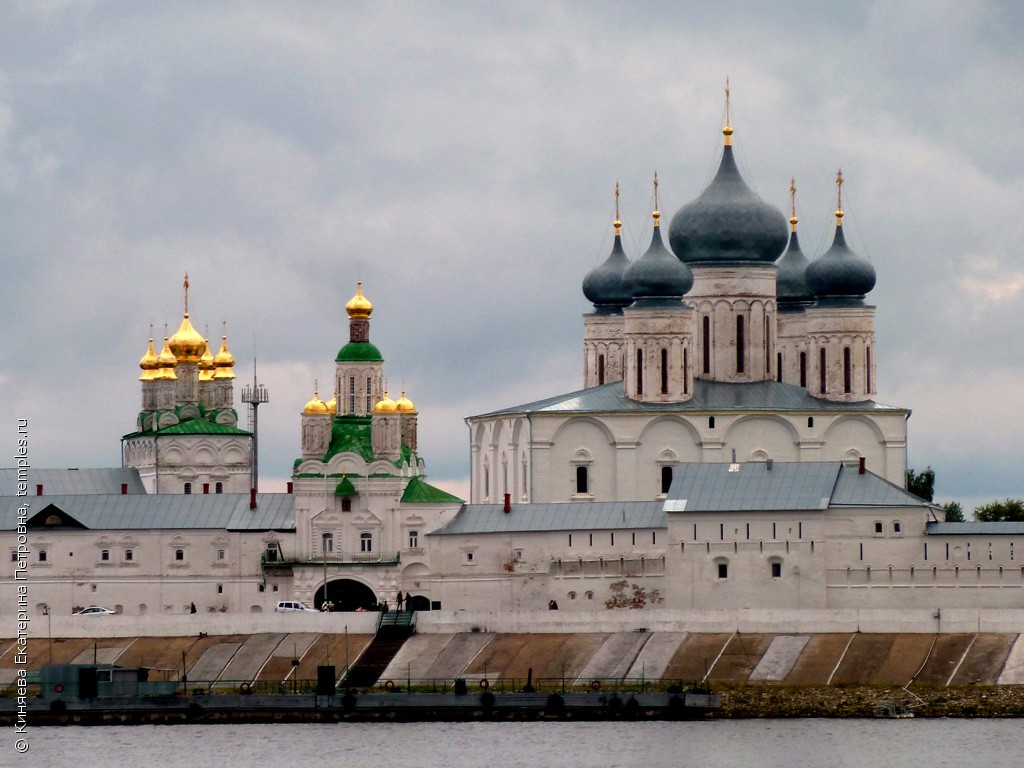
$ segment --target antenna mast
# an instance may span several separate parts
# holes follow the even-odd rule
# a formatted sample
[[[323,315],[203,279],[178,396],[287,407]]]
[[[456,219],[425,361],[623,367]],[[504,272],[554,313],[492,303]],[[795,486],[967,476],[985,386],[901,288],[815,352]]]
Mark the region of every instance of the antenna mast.
[[[269,402],[269,393],[266,387],[257,381],[256,360],[254,356],[253,377],[252,385],[246,385],[241,391],[241,400],[249,405],[250,424],[253,434],[253,457],[251,475],[251,488],[258,493],[258,405]]]

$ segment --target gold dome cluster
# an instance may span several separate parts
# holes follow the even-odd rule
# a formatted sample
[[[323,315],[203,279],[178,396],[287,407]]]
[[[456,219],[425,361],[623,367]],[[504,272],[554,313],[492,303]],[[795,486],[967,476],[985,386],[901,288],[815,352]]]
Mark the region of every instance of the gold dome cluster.
[[[385,390],[383,398],[375,404],[373,411],[376,414],[390,414],[398,412],[397,405],[394,401],[389,398],[387,390]]]
[[[369,319],[373,310],[373,305],[362,293],[362,282],[358,280],[357,287],[357,293],[346,305],[346,311],[350,319]]]
[[[396,409],[398,413],[415,414],[416,412],[415,407],[412,401],[407,398],[404,390],[403,389],[401,397],[396,403]]]
[[[303,415],[324,415],[329,413],[329,410],[326,404],[319,398],[318,390],[315,386],[313,399],[307,402],[303,410]]]

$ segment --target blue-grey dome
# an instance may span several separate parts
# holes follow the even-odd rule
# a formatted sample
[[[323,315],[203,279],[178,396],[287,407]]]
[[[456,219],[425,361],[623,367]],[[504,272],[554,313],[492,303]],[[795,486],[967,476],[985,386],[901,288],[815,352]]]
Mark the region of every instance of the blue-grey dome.
[[[852,251],[846,244],[841,222],[837,227],[833,244],[828,251],[809,265],[806,271],[807,282],[817,297],[819,304],[828,303],[859,303],[874,286],[876,281],[876,273],[870,262]]]
[[[623,283],[635,301],[634,306],[663,306],[678,305],[683,297],[693,285],[693,275],[689,267],[670,253],[664,246],[656,218],[651,246],[644,254],[629,265],[624,274]]]
[[[673,216],[669,230],[669,244],[678,258],[687,263],[744,262],[773,262],[778,258],[786,244],[786,221],[781,211],[761,199],[747,185],[736,167],[731,145],[726,145],[718,172],[710,184],[698,198],[683,207]]]
[[[582,289],[586,298],[594,304],[597,314],[620,314],[622,308],[630,305],[633,300],[632,295],[623,285],[623,275],[630,263],[622,248],[621,235],[616,232],[612,251],[605,261],[588,273],[584,279]]]
[[[808,283],[806,273],[810,262],[800,248],[797,232],[794,225],[787,250],[777,262],[778,270],[776,280],[776,295],[780,309],[791,309],[807,305],[813,302],[815,296]]]

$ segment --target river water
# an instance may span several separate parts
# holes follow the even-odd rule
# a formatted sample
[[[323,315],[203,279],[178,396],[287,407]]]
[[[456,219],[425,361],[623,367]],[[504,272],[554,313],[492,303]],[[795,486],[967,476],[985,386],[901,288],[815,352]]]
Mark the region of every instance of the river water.
[[[930,768],[1021,768],[1024,764],[1024,729],[1020,720],[846,720],[806,719],[687,722],[515,723],[429,723],[202,725],[29,728],[27,754],[16,755],[12,727],[0,741],[0,764],[76,768],[233,766],[282,768],[322,766],[381,766],[385,768],[562,768],[748,768],[881,768],[926,766]]]

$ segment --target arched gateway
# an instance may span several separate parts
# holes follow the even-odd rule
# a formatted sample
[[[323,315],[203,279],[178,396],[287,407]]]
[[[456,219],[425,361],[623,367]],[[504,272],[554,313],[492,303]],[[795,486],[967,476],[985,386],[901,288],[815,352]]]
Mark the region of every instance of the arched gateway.
[[[317,609],[321,609],[325,599],[334,603],[334,611],[354,611],[358,608],[369,610],[376,609],[377,599],[372,589],[360,582],[350,579],[339,579],[330,581],[325,585],[320,587],[315,594],[314,605]]]

